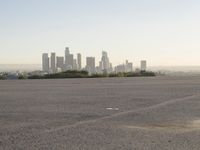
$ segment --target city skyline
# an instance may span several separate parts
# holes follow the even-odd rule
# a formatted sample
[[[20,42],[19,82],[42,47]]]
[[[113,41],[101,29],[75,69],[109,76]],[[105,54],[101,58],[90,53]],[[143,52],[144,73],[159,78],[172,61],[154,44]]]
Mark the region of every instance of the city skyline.
[[[49,1],[45,0],[41,1],[35,0],[14,0],[10,1],[0,1],[0,15],[1,19],[0,30],[1,33],[0,38],[1,39],[0,48],[1,53],[0,58],[0,64],[36,64],[41,63],[40,54],[44,51],[48,52],[56,51],[59,56],[63,53],[62,47],[68,45],[76,53],[80,52],[85,57],[88,53],[98,59],[99,51],[105,50],[112,55],[112,61],[114,65],[121,63],[120,60],[127,59],[131,61],[139,62],[141,58],[145,59],[153,66],[187,66],[200,65],[200,46],[199,42],[200,30],[199,28],[200,24],[199,17],[200,19],[200,2],[196,0],[187,1],[174,0],[162,1],[158,0],[150,1],[146,0],[142,1],[130,0],[120,1],[116,0],[100,1],[94,1],[88,0],[84,1],[78,0],[74,1],[70,0],[53,0]]]
[[[56,52],[51,52],[50,55],[47,53],[42,53],[42,71],[45,73],[54,73],[61,72],[69,70],[84,70],[88,71],[89,74],[93,74],[112,73],[127,72],[142,71],[146,71],[147,69],[147,62],[146,60],[142,60],[140,61],[140,65],[139,69],[133,62],[130,62],[126,59],[125,63],[117,64],[116,66],[112,64],[109,57],[107,52],[106,51],[102,51],[101,59],[97,60],[94,56],[86,56],[84,59],[81,54],[82,53],[77,53],[76,58],[74,54],[70,52],[70,48],[66,47],[64,51],[64,56],[60,56],[56,55]],[[85,58],[85,65],[84,65],[82,60],[84,60]]]

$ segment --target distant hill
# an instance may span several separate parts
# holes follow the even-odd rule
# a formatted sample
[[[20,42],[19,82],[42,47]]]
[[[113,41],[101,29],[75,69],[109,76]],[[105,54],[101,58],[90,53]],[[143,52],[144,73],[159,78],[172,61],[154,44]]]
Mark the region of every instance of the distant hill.
[[[41,65],[39,64],[0,64],[0,72],[8,72],[23,71],[29,71],[27,72],[37,70],[41,70]]]

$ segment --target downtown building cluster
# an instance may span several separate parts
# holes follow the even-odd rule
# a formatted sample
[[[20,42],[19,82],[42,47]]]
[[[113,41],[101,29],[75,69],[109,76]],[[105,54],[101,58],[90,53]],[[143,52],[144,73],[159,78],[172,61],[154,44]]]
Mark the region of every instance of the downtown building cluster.
[[[96,63],[95,57],[86,57],[86,64],[83,68],[82,63],[82,56],[79,52],[76,57],[72,54],[70,52],[68,47],[66,47],[65,50],[65,56],[56,56],[56,52],[52,52],[50,56],[49,55],[48,53],[43,53],[42,56],[42,68],[43,72],[48,73],[55,73],[70,70],[85,70],[89,72],[89,74],[95,74],[110,73],[129,72],[133,72],[133,63],[132,63],[127,60],[126,61],[124,64],[116,65],[118,66],[113,67],[112,64],[109,59],[107,52],[103,51],[102,50],[102,55],[101,59],[98,64],[97,66]],[[140,69],[136,69],[136,71],[141,71],[139,70],[146,71],[147,65],[147,64],[145,60],[142,60],[141,63],[141,67]]]

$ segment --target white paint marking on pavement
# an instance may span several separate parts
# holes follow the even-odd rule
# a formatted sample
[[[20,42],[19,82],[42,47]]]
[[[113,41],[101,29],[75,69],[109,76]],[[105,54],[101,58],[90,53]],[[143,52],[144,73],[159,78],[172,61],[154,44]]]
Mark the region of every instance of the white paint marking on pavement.
[[[116,108],[108,107],[110,108],[106,108],[106,110],[113,110],[118,111],[119,109],[120,108]]]

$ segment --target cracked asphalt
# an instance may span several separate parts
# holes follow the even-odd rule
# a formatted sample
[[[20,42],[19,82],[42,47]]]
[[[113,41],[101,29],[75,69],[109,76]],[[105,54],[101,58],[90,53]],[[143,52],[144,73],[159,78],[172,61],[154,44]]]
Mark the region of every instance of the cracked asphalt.
[[[0,149],[5,150],[87,150],[200,150],[200,77],[194,77],[190,76],[184,77],[169,77],[126,78],[108,78],[86,79],[69,79],[35,80],[14,80],[0,81]]]

